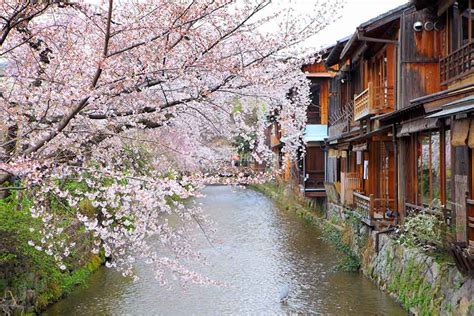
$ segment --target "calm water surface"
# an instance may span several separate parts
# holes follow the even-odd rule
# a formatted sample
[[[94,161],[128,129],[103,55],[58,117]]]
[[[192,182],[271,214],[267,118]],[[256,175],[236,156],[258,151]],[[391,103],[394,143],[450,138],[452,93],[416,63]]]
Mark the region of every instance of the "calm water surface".
[[[200,230],[196,229],[197,248],[208,257],[210,266],[197,265],[195,269],[210,277],[229,283],[230,287],[206,287],[190,285],[184,291],[178,284],[170,289],[161,288],[153,278],[148,266],[137,264],[136,269],[141,281],[134,283],[112,270],[103,268],[94,274],[88,285],[78,289],[65,299],[51,307],[44,315],[211,315],[234,314],[284,314],[293,313],[335,315],[407,315],[395,301],[377,289],[369,280],[356,273],[334,272],[333,268],[338,262],[338,253],[326,242],[321,239],[319,231],[290,212],[280,210],[265,196],[252,190],[221,186],[210,186],[205,189],[206,197],[199,199],[205,211],[216,224],[217,230],[214,240],[214,248],[207,243]],[[280,303],[279,294],[288,284],[290,290],[287,304]]]

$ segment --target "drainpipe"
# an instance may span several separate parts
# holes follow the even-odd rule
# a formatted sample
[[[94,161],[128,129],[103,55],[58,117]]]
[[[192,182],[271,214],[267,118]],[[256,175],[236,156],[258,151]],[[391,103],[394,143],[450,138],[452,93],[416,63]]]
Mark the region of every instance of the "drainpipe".
[[[398,175],[399,177],[398,170],[398,150],[396,134],[396,125],[395,122],[392,126],[392,139],[394,150],[394,172],[395,188],[394,207],[397,215],[395,219],[395,225],[398,225],[399,212],[398,207]]]
[[[387,234],[394,231],[396,229],[393,227],[380,231],[376,232],[375,235],[375,251],[378,255],[379,251],[379,235],[383,234]]]

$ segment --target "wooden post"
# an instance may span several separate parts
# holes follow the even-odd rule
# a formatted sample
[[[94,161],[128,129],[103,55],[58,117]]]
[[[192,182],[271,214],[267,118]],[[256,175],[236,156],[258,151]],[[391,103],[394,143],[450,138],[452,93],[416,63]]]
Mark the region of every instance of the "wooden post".
[[[354,99],[353,97],[354,102],[353,107],[353,115],[354,121],[357,116],[357,105],[356,100],[357,94],[354,94]],[[350,132],[350,127],[349,130]]]
[[[374,194],[370,194],[369,197],[369,218],[371,221],[374,217],[374,213],[375,201]]]
[[[441,204],[445,206],[445,208],[447,207],[446,198],[446,188],[447,184],[446,177],[446,138],[446,131],[444,121],[440,129],[440,192]]]
[[[455,174],[455,194],[456,204],[455,211],[456,237],[457,241],[462,242],[466,242],[467,236],[467,222],[466,205],[466,201],[468,189],[468,181],[467,176],[463,175]]]
[[[373,83],[371,82],[369,82],[368,85],[367,99],[368,111],[370,113],[372,113],[374,104],[373,105],[374,95],[375,92],[373,88]]]

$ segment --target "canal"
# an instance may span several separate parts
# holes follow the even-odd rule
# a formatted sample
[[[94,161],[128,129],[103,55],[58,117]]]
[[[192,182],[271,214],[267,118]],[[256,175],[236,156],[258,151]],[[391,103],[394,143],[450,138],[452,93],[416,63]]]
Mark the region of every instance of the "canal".
[[[179,284],[166,288],[159,287],[147,266],[138,263],[136,267],[140,280],[134,283],[112,270],[103,268],[93,275],[88,285],[80,287],[65,299],[50,307],[44,315],[187,315],[254,314],[280,314],[295,313],[337,315],[407,315],[396,302],[359,273],[339,272],[334,271],[340,255],[333,247],[321,238],[318,230],[292,213],[278,209],[273,202],[261,194],[252,190],[225,186],[209,186],[203,192],[207,195],[199,200],[207,214],[215,223],[218,232],[213,236],[214,247],[210,246],[200,230],[196,229],[196,247],[208,257],[209,266],[195,266],[197,270],[214,279],[228,282],[228,287],[207,287],[190,285],[183,289]],[[280,292],[288,285],[289,291],[288,301],[283,305],[279,300]]]

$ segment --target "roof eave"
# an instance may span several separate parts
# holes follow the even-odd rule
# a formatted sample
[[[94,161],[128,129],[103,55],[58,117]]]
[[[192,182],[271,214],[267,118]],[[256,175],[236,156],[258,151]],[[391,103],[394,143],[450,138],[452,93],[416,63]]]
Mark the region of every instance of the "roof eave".
[[[339,63],[339,59],[341,52],[345,45],[352,36],[348,36],[338,41],[337,42],[329,53],[325,61],[325,68],[329,68]]]
[[[349,40],[342,51],[340,56],[340,60],[343,60],[348,57],[349,54],[356,43],[360,41],[359,38],[360,34],[364,34],[367,32],[371,32],[377,29],[395,21],[401,18],[402,12],[411,7],[411,3],[406,4],[402,5],[363,23],[357,27],[356,31]]]
[[[339,60],[345,60],[345,59],[348,54],[348,53],[358,40],[358,31],[356,31],[351,37],[342,50],[342,51],[339,57]]]

